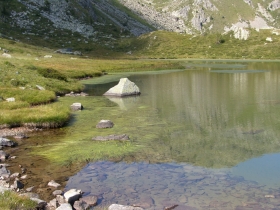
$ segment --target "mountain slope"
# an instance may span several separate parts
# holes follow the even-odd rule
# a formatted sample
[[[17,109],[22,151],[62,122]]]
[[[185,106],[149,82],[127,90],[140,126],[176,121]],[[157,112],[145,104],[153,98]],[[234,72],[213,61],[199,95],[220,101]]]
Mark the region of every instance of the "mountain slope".
[[[120,0],[118,1],[127,7],[158,29],[178,32],[183,33],[194,34],[206,32],[222,32],[226,31],[234,25],[240,27],[263,29],[271,28],[272,27],[279,28],[280,25],[279,20],[279,16],[280,0],[274,0],[265,1],[259,0],[236,0],[232,1],[226,0],[140,0],[136,1],[132,0]]]

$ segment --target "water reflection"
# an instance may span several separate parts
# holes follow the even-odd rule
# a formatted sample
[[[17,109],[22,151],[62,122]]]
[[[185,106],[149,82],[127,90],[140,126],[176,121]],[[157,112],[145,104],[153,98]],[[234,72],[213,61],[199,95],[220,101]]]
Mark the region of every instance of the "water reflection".
[[[116,126],[124,123],[120,128],[131,134],[132,145],[139,149],[123,158],[127,163],[98,162],[89,164],[81,171],[69,180],[67,188],[80,188],[88,194],[97,194],[103,203],[140,204],[146,209],[162,209],[173,204],[179,204],[179,209],[278,209],[280,204],[279,183],[280,168],[278,164],[280,145],[280,122],[280,95],[279,88],[280,82],[279,63],[247,63],[207,62],[203,63],[195,62],[188,62],[189,69],[182,72],[175,72],[163,74],[133,75],[129,77],[141,90],[141,96],[136,98],[107,99],[118,106],[118,111],[114,106],[114,114],[116,121]],[[97,82],[100,96],[115,84],[111,83],[102,85]],[[89,90],[95,91],[96,86],[87,81]],[[163,163],[161,164],[147,164],[149,163]],[[264,154],[275,153],[271,155]]]

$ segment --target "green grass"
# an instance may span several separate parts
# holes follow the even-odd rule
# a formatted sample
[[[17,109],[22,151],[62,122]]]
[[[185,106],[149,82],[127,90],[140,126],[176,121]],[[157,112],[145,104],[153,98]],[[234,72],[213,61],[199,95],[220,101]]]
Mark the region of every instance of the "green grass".
[[[37,205],[37,203],[33,201],[26,197],[18,195],[17,193],[10,191],[5,191],[4,193],[0,193],[0,209],[3,210],[28,210],[35,209]]]
[[[44,106],[48,107],[51,116],[58,110],[55,106],[51,107],[46,104],[55,102],[57,95],[62,95],[71,91],[78,92],[83,91],[83,84],[76,81],[82,78],[103,76],[104,72],[111,74],[121,72],[130,72],[172,69],[185,69],[184,64],[178,60],[169,60],[174,58],[203,59],[280,59],[280,50],[274,50],[280,47],[280,40],[278,36],[272,35],[270,30],[261,30],[260,33],[251,30],[249,40],[237,40],[230,34],[225,35],[211,34],[199,36],[193,36],[162,31],[158,31],[143,35],[137,38],[132,38],[120,39],[116,47],[109,52],[115,59],[108,59],[107,50],[99,52],[98,57],[94,57],[95,53],[88,52],[88,56],[75,57],[73,60],[70,55],[57,54],[53,53],[54,49],[30,45],[5,39],[0,39],[0,46],[9,50],[12,57],[11,59],[3,58],[0,62],[0,96],[5,99],[11,97],[15,97],[16,103],[9,103],[4,101],[0,101],[1,105],[0,110],[2,116],[1,123],[13,125],[35,122],[40,124],[45,123],[49,120],[51,125],[62,125],[70,118],[70,113],[65,109],[57,114],[57,118],[48,118],[46,114],[34,116],[28,112],[40,112],[44,113]],[[266,42],[266,37],[272,37],[273,43]],[[49,59],[45,59],[43,56],[47,54],[54,55]],[[44,87],[45,91],[38,90],[37,85]],[[125,52],[132,51],[130,55]],[[35,105],[40,105],[35,109]],[[50,46],[54,47],[51,42]],[[100,58],[103,54],[104,58]]]

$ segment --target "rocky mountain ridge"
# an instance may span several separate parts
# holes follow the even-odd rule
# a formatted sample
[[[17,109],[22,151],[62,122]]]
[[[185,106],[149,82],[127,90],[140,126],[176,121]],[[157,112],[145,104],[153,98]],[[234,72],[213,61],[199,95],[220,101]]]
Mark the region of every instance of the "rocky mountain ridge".
[[[9,24],[15,27],[19,27],[23,34],[35,35],[38,30],[38,24],[43,22],[41,29],[49,27],[51,34],[54,29],[61,29],[80,34],[87,39],[96,40],[97,35],[109,38],[116,38],[129,35],[138,36],[156,30],[165,30],[180,33],[192,34],[213,33],[224,33],[229,31],[233,31],[238,34],[244,35],[235,37],[245,39],[250,35],[245,29],[271,29],[280,27],[279,14],[280,0],[271,0],[267,1],[253,0],[237,0],[233,1],[215,0],[168,0],[164,1],[154,0],[81,0],[11,0],[0,2],[2,12],[1,19],[6,18],[3,11],[6,10],[6,6],[12,2],[17,5],[16,8],[11,8],[9,12]],[[47,38],[47,33],[44,34]]]

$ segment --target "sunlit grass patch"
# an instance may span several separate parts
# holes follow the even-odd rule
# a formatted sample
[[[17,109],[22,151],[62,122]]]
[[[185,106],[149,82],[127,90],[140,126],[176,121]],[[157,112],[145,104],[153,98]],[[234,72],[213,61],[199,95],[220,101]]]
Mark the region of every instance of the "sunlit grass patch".
[[[0,109],[0,124],[5,124],[13,126],[20,126],[41,127],[51,128],[54,127],[60,127],[66,123],[69,119],[70,115],[70,112],[69,107],[67,107],[58,103],[52,103],[54,104],[43,105],[27,108],[16,109],[10,110],[6,110]],[[9,102],[12,103],[14,102]]]
[[[31,105],[43,104],[46,103],[54,101],[56,98],[56,96],[54,92],[53,91],[43,90],[45,91],[27,89],[11,88],[1,88],[0,86],[0,97],[1,95],[4,99],[13,97],[16,100],[29,103]]]
[[[35,209],[37,205],[37,203],[24,196],[21,196],[14,192],[10,191],[5,191],[4,193],[0,193],[0,209],[3,210],[26,210]]]

